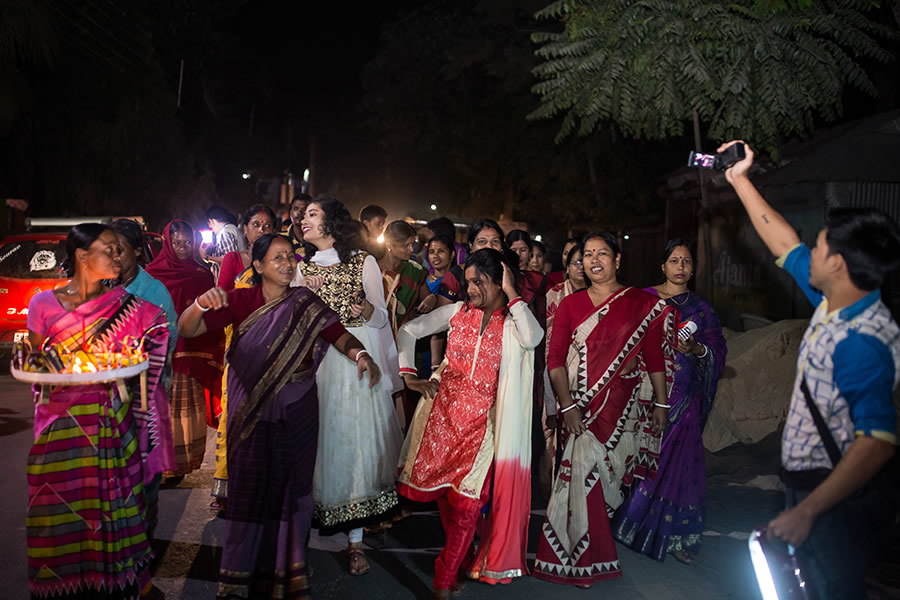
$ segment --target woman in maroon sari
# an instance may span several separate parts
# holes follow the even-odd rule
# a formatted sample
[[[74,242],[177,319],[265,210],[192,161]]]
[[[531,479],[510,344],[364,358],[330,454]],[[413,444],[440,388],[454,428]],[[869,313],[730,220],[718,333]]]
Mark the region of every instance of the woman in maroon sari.
[[[179,319],[179,335],[189,338],[232,325],[235,333],[229,352],[227,440],[229,488],[218,598],[297,598],[309,595],[305,548],[313,511],[312,487],[319,425],[316,371],[330,343],[349,360],[354,360],[360,377],[368,372],[370,387],[380,380],[379,370],[360,342],[343,328],[337,314],[313,293],[304,288],[288,287],[296,269],[296,259],[290,242],[276,234],[265,234],[256,241],[251,251],[255,286],[226,292],[216,287],[199,296]]]
[[[172,363],[174,374],[171,398],[171,414],[177,470],[166,475],[178,479],[198,468],[202,462],[206,446],[207,424],[215,426],[220,411],[219,402],[223,366],[224,340],[222,332],[217,331],[192,339],[178,339]],[[171,296],[176,311],[180,316],[199,295],[215,285],[212,274],[195,259],[194,230],[188,222],[178,219],[169,222],[164,231],[164,241],[161,253],[147,266],[146,272],[163,283]]]
[[[608,516],[624,501],[623,488],[630,486],[636,478],[654,477],[662,431],[668,415],[668,386],[672,380],[676,311],[662,301],[638,289],[622,286],[615,277],[621,256],[615,237],[602,231],[584,238],[583,265],[589,288],[571,294],[562,300],[556,313],[548,357],[550,377],[559,402],[565,433],[561,441],[563,455],[550,499],[535,562],[535,576],[553,582],[586,587],[599,580],[621,576]]]

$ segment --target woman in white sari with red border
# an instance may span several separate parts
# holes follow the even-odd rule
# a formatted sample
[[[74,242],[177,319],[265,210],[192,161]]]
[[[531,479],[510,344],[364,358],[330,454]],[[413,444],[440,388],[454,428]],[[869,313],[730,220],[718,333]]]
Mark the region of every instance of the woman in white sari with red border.
[[[624,499],[624,490],[641,477],[655,478],[661,438],[668,416],[668,392],[673,377],[676,311],[662,300],[636,288],[623,286],[615,277],[621,257],[615,237],[603,231],[584,238],[583,265],[589,287],[563,298],[554,320],[548,363],[566,434],[561,441],[563,454],[550,499],[535,562],[535,576],[551,582],[587,587],[600,580],[622,576],[608,519]]]

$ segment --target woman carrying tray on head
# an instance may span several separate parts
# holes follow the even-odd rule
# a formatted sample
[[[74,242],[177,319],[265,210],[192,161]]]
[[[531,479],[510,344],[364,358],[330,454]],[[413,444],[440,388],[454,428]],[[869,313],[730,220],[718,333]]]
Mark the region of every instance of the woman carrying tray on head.
[[[35,350],[50,345],[68,353],[81,349],[99,352],[121,349],[124,342],[144,338],[144,348],[150,362],[147,378],[148,412],[140,411],[138,377],[128,381],[124,398],[115,383],[52,388],[47,404],[36,402],[34,427],[35,437],[28,459],[29,499],[27,517],[29,580],[32,597],[129,599],[152,593],[157,598],[163,595],[150,585],[150,566],[153,555],[148,541],[144,486],[174,463],[169,439],[161,438],[170,431],[168,403],[159,381],[166,359],[168,336],[165,311],[119,288],[109,289],[102,284],[103,279],[116,279],[120,271],[118,239],[114,231],[100,224],[82,224],[71,229],[66,244],[72,281],[59,289],[37,293],[30,302],[28,318],[29,338]]]

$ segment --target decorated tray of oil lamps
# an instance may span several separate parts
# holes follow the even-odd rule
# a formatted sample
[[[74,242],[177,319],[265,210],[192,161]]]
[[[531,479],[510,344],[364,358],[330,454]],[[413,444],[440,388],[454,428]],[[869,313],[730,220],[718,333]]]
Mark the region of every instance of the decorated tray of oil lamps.
[[[119,351],[90,351],[82,349],[71,352],[61,351],[59,347],[52,346],[40,351],[26,352],[24,346],[17,346],[13,355],[10,372],[16,380],[41,385],[41,403],[48,403],[48,396],[46,386],[56,387],[63,386],[81,386],[102,383],[114,383],[119,387],[120,395],[126,395],[125,380],[135,376],[140,376],[142,409],[146,411],[146,372],[149,367],[149,361],[143,349],[143,344],[130,347],[126,345]]]

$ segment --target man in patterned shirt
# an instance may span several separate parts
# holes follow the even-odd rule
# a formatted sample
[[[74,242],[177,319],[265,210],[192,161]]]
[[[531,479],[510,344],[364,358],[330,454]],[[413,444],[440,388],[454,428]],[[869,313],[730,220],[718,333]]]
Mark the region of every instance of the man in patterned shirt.
[[[237,228],[235,218],[228,210],[221,206],[215,205],[207,210],[208,224],[216,238],[213,245],[202,244],[199,249],[201,258],[209,264],[215,278],[218,279],[218,274],[223,258],[227,253],[235,251],[242,252],[248,249],[245,237]]]
[[[845,500],[872,479],[895,453],[897,415],[891,398],[900,374],[900,330],[880,298],[879,288],[886,274],[900,265],[900,229],[887,215],[872,209],[832,209],[813,249],[803,245],[793,228],[765,201],[747,177],[754,153],[746,146],[746,157],[725,173],[744,205],[752,224],[781,267],[789,272],[816,308],[800,348],[793,392],[782,441],[782,452],[787,508],[768,524],[768,533],[796,547],[809,566],[807,575],[822,598],[865,598],[865,554],[877,532],[870,515],[852,509]],[[809,409],[801,385],[804,381],[843,457],[833,466]],[[735,142],[719,147],[720,152]],[[870,518],[866,527],[863,517]]]

